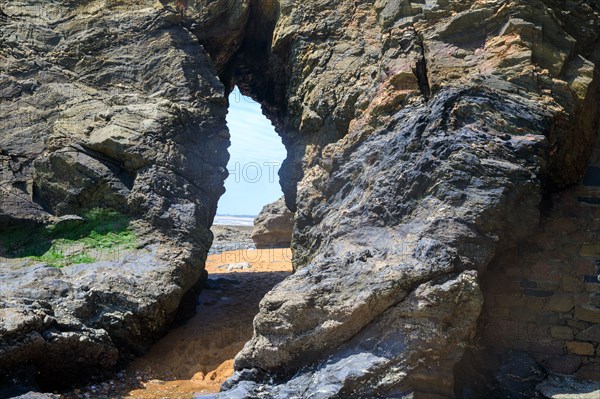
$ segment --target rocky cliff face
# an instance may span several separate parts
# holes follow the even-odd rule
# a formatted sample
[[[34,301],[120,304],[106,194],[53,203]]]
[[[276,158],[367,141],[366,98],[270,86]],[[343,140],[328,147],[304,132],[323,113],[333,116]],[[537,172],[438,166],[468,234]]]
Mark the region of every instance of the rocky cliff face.
[[[226,384],[222,397],[438,397],[455,396],[454,369],[474,335],[485,296],[480,283],[492,259],[536,231],[544,196],[579,181],[590,157],[598,125],[599,6],[593,1],[520,0],[325,1],[200,0],[181,26],[172,12],[143,1],[121,5],[90,0],[84,6],[65,1],[50,4],[28,1],[35,11],[3,4],[3,116],[6,120],[18,110],[32,110],[32,122],[11,128],[0,145],[7,157],[2,177],[38,218],[74,212],[89,205],[106,204],[135,214],[156,234],[170,234],[161,245],[184,243],[180,263],[166,262],[182,294],[200,276],[200,267],[182,280],[179,271],[204,255],[211,239],[207,233],[222,188],[228,136],[224,127],[225,96],[234,84],[260,102],[285,143],[289,155],[280,175],[288,207],[297,212],[293,244],[296,273],[268,293],[254,322],[255,334],[236,359],[237,374]],[[4,219],[21,224],[26,217],[3,202]]]
[[[0,263],[1,371],[13,370],[19,365],[33,363],[52,384],[60,380],[56,374],[65,374],[64,381],[101,369],[111,369],[120,358],[139,353],[166,330],[187,292],[195,292],[203,275],[202,263],[212,240],[209,230],[226,174],[228,135],[225,120],[227,103],[223,87],[206,52],[193,35],[181,27],[174,12],[149,2],[83,2],[7,1],[1,5],[0,144],[0,230],[8,235],[11,225],[26,231],[56,221],[59,217],[80,214],[91,208],[111,208],[136,219],[135,228],[141,248],[132,253],[102,262],[59,269],[14,258],[2,250]],[[66,364],[57,370],[56,361]]]
[[[265,389],[273,396],[302,392],[303,397],[403,397],[411,392],[424,397],[453,397],[453,368],[474,333],[482,302],[479,280],[495,256],[531,234],[540,220],[539,206],[545,194],[580,180],[593,146],[598,114],[597,98],[598,12],[584,2],[561,8],[550,2],[392,2],[314,2],[281,2],[270,48],[264,51],[270,69],[264,75],[244,64],[233,77],[264,103],[290,150],[282,180],[298,182],[297,191],[288,188],[286,198],[297,207],[293,247],[297,273],[268,293],[255,320],[255,335],[235,360],[240,371],[230,395],[260,396]],[[264,388],[258,369],[279,377],[281,382]]]

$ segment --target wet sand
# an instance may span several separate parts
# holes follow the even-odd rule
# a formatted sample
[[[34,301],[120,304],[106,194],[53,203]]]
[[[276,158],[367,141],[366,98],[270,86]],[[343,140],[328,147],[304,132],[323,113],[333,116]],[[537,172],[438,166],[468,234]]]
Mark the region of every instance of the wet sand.
[[[267,250],[238,250],[210,256],[205,267],[209,273],[209,289],[204,289],[200,296],[196,315],[184,325],[171,331],[167,336],[153,346],[147,354],[131,363],[127,370],[127,375],[137,375],[141,388],[131,391],[122,397],[133,399],[157,399],[162,398],[177,399],[192,398],[197,394],[218,392],[221,384],[233,373],[233,359],[253,333],[252,322],[258,310],[258,304],[265,294],[275,285],[291,274],[291,251],[287,249],[271,249]]]

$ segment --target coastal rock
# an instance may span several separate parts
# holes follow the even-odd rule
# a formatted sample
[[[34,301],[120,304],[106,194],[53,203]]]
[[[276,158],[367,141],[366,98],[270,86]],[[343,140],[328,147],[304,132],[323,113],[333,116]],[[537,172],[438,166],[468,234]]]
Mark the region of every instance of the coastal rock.
[[[275,25],[272,36],[261,30],[249,30],[226,78],[262,104],[264,113],[271,119],[289,152],[280,174],[288,208],[296,212],[292,246],[296,273],[266,294],[254,323],[254,336],[235,359],[236,373],[222,397],[295,397],[454,397],[454,369],[476,331],[482,289],[474,283],[464,292],[461,328],[449,328],[434,346],[440,349],[428,373],[421,373],[412,363],[430,358],[411,341],[381,359],[371,345],[384,344],[386,331],[394,331],[399,314],[390,311],[417,295],[422,284],[451,281],[466,270],[482,278],[491,259],[532,234],[539,222],[543,194],[579,182],[591,154],[598,126],[598,8],[583,1],[568,6],[554,1],[427,1],[422,4],[393,1],[316,1],[300,3],[276,2],[274,22],[264,13],[263,26]],[[360,353],[350,354],[345,346],[364,331],[371,332]],[[459,301],[446,306],[446,314],[458,313]],[[436,303],[434,291],[425,291],[425,301]],[[330,359],[332,369],[340,372],[323,372]],[[410,335],[410,322],[399,330]]]
[[[285,203],[285,199],[282,197],[275,202],[265,205],[258,216],[254,219],[254,228],[252,232],[251,237],[255,244],[256,248],[260,249],[265,248],[288,248],[291,242],[294,220],[294,214],[290,212]]]
[[[227,103],[222,85],[208,55],[192,34],[181,26],[175,10],[150,1],[118,2],[25,1],[0,4],[1,45],[0,104],[0,234],[10,235],[13,227],[25,233],[46,224],[64,223],[64,216],[81,215],[91,208],[113,209],[131,217],[139,248],[96,262],[57,269],[26,258],[16,259],[0,248],[0,376],[13,373],[22,365],[34,364],[39,382],[50,388],[57,384],[71,384],[95,373],[112,370],[117,363],[139,354],[164,333],[187,303],[195,310],[197,293],[205,276],[202,266],[212,239],[209,229],[223,186],[229,141],[225,121]]]
[[[228,251],[233,251],[253,249],[256,248],[251,238],[252,226],[237,226],[233,227],[229,226],[213,225],[211,231],[214,236],[213,242],[209,251],[209,255],[221,253]]]
[[[114,368],[120,359],[143,353],[148,346],[163,334],[170,321],[175,318],[183,293],[183,287],[177,285],[171,274],[176,265],[179,278],[193,281],[195,271],[186,266],[171,253],[170,259],[158,245],[132,252],[118,261],[108,261],[69,266],[61,269],[41,264],[17,268],[3,267],[0,273],[2,284],[2,307],[0,311],[0,360],[3,373],[18,370],[23,364],[32,363],[36,366],[38,383],[52,387],[64,380],[64,386]]]
[[[537,386],[537,390],[542,393],[544,398],[555,399],[596,399],[600,393],[600,385],[596,382],[576,380],[571,378],[558,376],[552,376],[538,385]]]
[[[28,392],[28,393],[14,397],[14,399],[60,399],[60,395],[56,394],[41,393],[35,392]]]
[[[248,269],[252,267],[250,263],[248,262],[240,262],[238,263],[232,263],[225,266],[223,267],[227,270],[226,271],[230,272],[236,270],[243,270]]]
[[[223,397],[245,397],[260,397],[257,393],[266,391],[267,397],[292,397],[299,392],[303,392],[304,397],[355,397],[359,398],[392,397],[405,397],[415,386],[433,394],[439,390],[440,383],[452,388],[452,370],[446,367],[458,360],[462,352],[446,345],[459,345],[471,334],[471,326],[482,301],[477,284],[475,272],[466,272],[456,276],[420,285],[401,302],[387,310],[377,317],[362,331],[337,348],[335,352],[312,367],[298,374],[285,383],[264,387],[258,384],[238,385],[232,389],[232,396]]]
[[[484,296],[480,282],[492,260],[536,230],[546,195],[578,182],[589,160],[598,130],[600,6],[594,1],[517,0],[337,1],[197,0],[183,22],[169,5],[146,0],[122,3],[29,0],[3,3],[0,90],[0,121],[8,127],[0,139],[3,191],[13,200],[0,203],[0,220],[23,226],[105,205],[135,216],[149,256],[53,271],[39,264],[2,272],[0,298],[8,316],[1,345],[15,355],[0,356],[0,366],[36,361],[40,370],[48,370],[57,357],[81,370],[109,368],[118,355],[136,353],[159,335],[188,296],[192,298],[204,275],[202,268],[212,237],[209,231],[223,187],[229,137],[225,124],[226,96],[235,86],[258,101],[281,137],[288,154],[279,174],[287,208],[295,213],[292,243],[295,274],[278,284],[261,302],[252,337],[235,359],[236,374],[224,386],[223,398],[399,398],[412,397],[445,398],[456,396],[455,370],[476,334]],[[46,358],[37,349],[44,345],[53,349]]]

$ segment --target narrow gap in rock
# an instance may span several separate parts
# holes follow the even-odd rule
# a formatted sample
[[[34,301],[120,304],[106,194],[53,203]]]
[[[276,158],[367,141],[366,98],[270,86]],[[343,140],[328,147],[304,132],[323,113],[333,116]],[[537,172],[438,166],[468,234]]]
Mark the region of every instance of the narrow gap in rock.
[[[258,311],[259,302],[273,287],[292,273],[290,245],[293,215],[285,206],[278,180],[278,170],[286,151],[270,122],[262,113],[260,105],[248,97],[242,96],[237,87],[229,97],[230,108],[227,120],[231,135],[230,158],[228,165],[229,176],[226,182],[226,192],[220,200],[218,212],[212,229],[214,240],[206,264],[208,279],[199,297],[196,315],[183,325],[174,329],[165,337],[154,345],[147,354],[133,361],[121,376],[128,382],[123,390],[123,396],[148,399],[187,397],[218,392],[222,383],[233,373],[234,357],[253,335],[253,320]]]
[[[419,86],[421,92],[424,97],[425,101],[429,101],[431,94],[431,90],[428,78],[428,70],[427,61],[425,53],[425,48],[422,37],[419,33],[417,42],[420,48],[421,56],[417,62],[416,68],[413,72],[417,78]]]

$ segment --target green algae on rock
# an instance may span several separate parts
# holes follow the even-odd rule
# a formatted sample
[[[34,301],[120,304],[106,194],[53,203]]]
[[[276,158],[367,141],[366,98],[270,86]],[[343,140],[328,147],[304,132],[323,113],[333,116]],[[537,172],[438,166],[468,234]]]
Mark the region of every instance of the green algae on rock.
[[[83,218],[73,215],[62,217],[55,223],[47,225],[33,225],[29,228],[14,227],[0,233],[0,256],[6,259],[27,259],[48,264],[55,267],[62,267],[79,263],[92,263],[107,256],[112,256],[116,253],[134,249],[136,245],[136,235],[134,230],[129,226],[131,218],[116,211],[96,208],[84,213]]]

